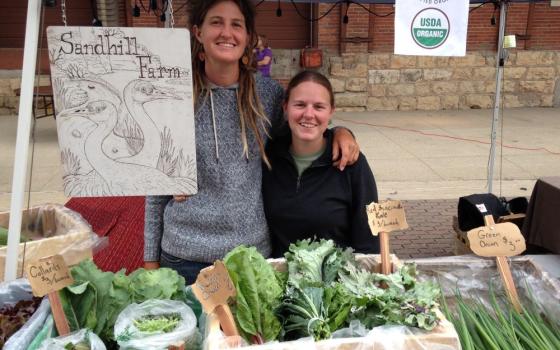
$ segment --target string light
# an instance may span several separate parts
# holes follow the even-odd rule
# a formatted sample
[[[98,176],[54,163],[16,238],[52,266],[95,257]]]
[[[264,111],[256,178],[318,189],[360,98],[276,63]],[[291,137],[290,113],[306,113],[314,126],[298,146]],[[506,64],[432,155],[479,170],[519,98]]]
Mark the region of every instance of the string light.
[[[348,11],[351,4],[350,1],[346,1],[347,6],[346,9],[345,14],[343,18],[343,22],[344,24],[348,24],[349,20],[348,15]]]
[[[135,5],[132,10],[132,16],[135,17],[140,17],[140,9],[137,3],[135,1]]]
[[[281,17],[282,15],[282,11],[280,3],[280,0],[278,0],[278,7],[276,11],[276,15],[277,17]]]

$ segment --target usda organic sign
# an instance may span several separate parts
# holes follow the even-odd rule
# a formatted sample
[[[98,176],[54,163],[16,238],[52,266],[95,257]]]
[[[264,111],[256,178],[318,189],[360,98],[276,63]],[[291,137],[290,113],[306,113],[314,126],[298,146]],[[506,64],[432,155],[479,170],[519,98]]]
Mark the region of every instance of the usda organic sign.
[[[411,29],[412,36],[415,42],[420,46],[427,49],[433,49],[442,45],[448,38],[450,30],[450,23],[446,14],[442,11],[436,8],[428,8],[417,13],[412,22]]]
[[[469,9],[469,0],[396,0],[395,13],[395,54],[404,55],[445,56],[464,56],[466,52],[466,44]]]

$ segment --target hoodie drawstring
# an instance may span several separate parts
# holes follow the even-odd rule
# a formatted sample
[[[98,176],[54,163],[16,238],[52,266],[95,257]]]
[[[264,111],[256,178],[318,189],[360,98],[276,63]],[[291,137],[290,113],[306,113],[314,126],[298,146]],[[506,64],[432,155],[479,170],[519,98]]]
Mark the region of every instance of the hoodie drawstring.
[[[210,90],[210,95],[211,111],[213,127],[214,137],[215,142],[216,160],[219,161],[219,154],[218,143],[216,127],[216,122],[214,109],[213,98],[213,94],[211,88]]]

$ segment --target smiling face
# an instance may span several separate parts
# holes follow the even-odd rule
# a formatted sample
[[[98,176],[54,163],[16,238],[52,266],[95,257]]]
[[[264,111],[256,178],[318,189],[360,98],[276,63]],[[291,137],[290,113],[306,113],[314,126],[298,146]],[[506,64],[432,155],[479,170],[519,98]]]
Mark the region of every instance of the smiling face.
[[[196,38],[203,45],[206,61],[212,64],[218,63],[237,64],[239,60],[243,55],[249,41],[249,37],[245,23],[245,19],[239,7],[233,1],[221,1],[212,7],[206,15],[202,24],[198,27],[194,27]]]
[[[331,97],[329,91],[321,84],[311,81],[304,81],[291,89],[289,93],[289,97],[287,101],[284,105],[284,112],[287,117],[292,136],[292,142],[299,142],[307,145],[312,149],[316,148],[320,149],[323,141],[323,134],[327,128],[330,119],[334,111],[334,106],[331,105]]]

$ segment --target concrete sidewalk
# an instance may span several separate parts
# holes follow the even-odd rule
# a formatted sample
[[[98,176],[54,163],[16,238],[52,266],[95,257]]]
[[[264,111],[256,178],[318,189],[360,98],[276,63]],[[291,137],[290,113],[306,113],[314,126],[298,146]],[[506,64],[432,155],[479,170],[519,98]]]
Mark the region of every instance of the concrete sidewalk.
[[[336,124],[346,126],[353,130],[378,182],[380,198],[413,199],[450,199],[473,193],[487,192],[487,172],[490,148],[490,138],[492,118],[492,110],[464,110],[460,111],[412,112],[340,113],[336,115]],[[497,145],[494,172],[493,193],[505,196],[529,196],[536,179],[543,176],[560,175],[560,109],[507,109],[503,114],[503,148]],[[498,142],[502,140],[500,125],[497,136]]]
[[[454,255],[455,236],[452,226],[452,217],[456,212],[457,201],[460,196],[487,192],[486,183],[492,110],[469,110],[465,111],[414,112],[336,113],[334,124],[348,126],[355,134],[376,178],[380,199],[391,198],[404,200],[410,230],[392,234],[392,251],[402,258],[412,258]],[[494,172],[493,193],[503,196],[529,196],[538,177],[560,175],[560,109],[535,109],[510,109],[504,112],[503,148],[498,146]],[[62,192],[62,175],[56,135],[56,124],[53,118],[37,119],[34,141],[33,164],[30,168],[30,193],[26,193],[32,205],[50,202],[65,203],[67,199]],[[0,116],[0,211],[9,210],[17,121],[16,116]],[[502,137],[498,131],[498,141]]]
[[[467,110],[462,111],[412,112],[345,112],[336,114],[334,124],[348,126],[355,134],[377,180],[380,198],[413,199],[456,199],[463,195],[487,191],[486,184],[492,110]],[[493,190],[495,194],[506,196],[529,196],[535,181],[538,177],[560,175],[560,109],[550,108],[504,110],[503,116],[503,150],[498,144],[495,164]],[[35,130],[33,159],[30,181],[30,204],[49,202],[63,203],[68,199],[63,195],[60,161],[56,135],[56,124],[53,118],[37,119]],[[0,116],[0,211],[9,208],[17,123],[17,116]],[[501,136],[498,128],[498,141]]]

